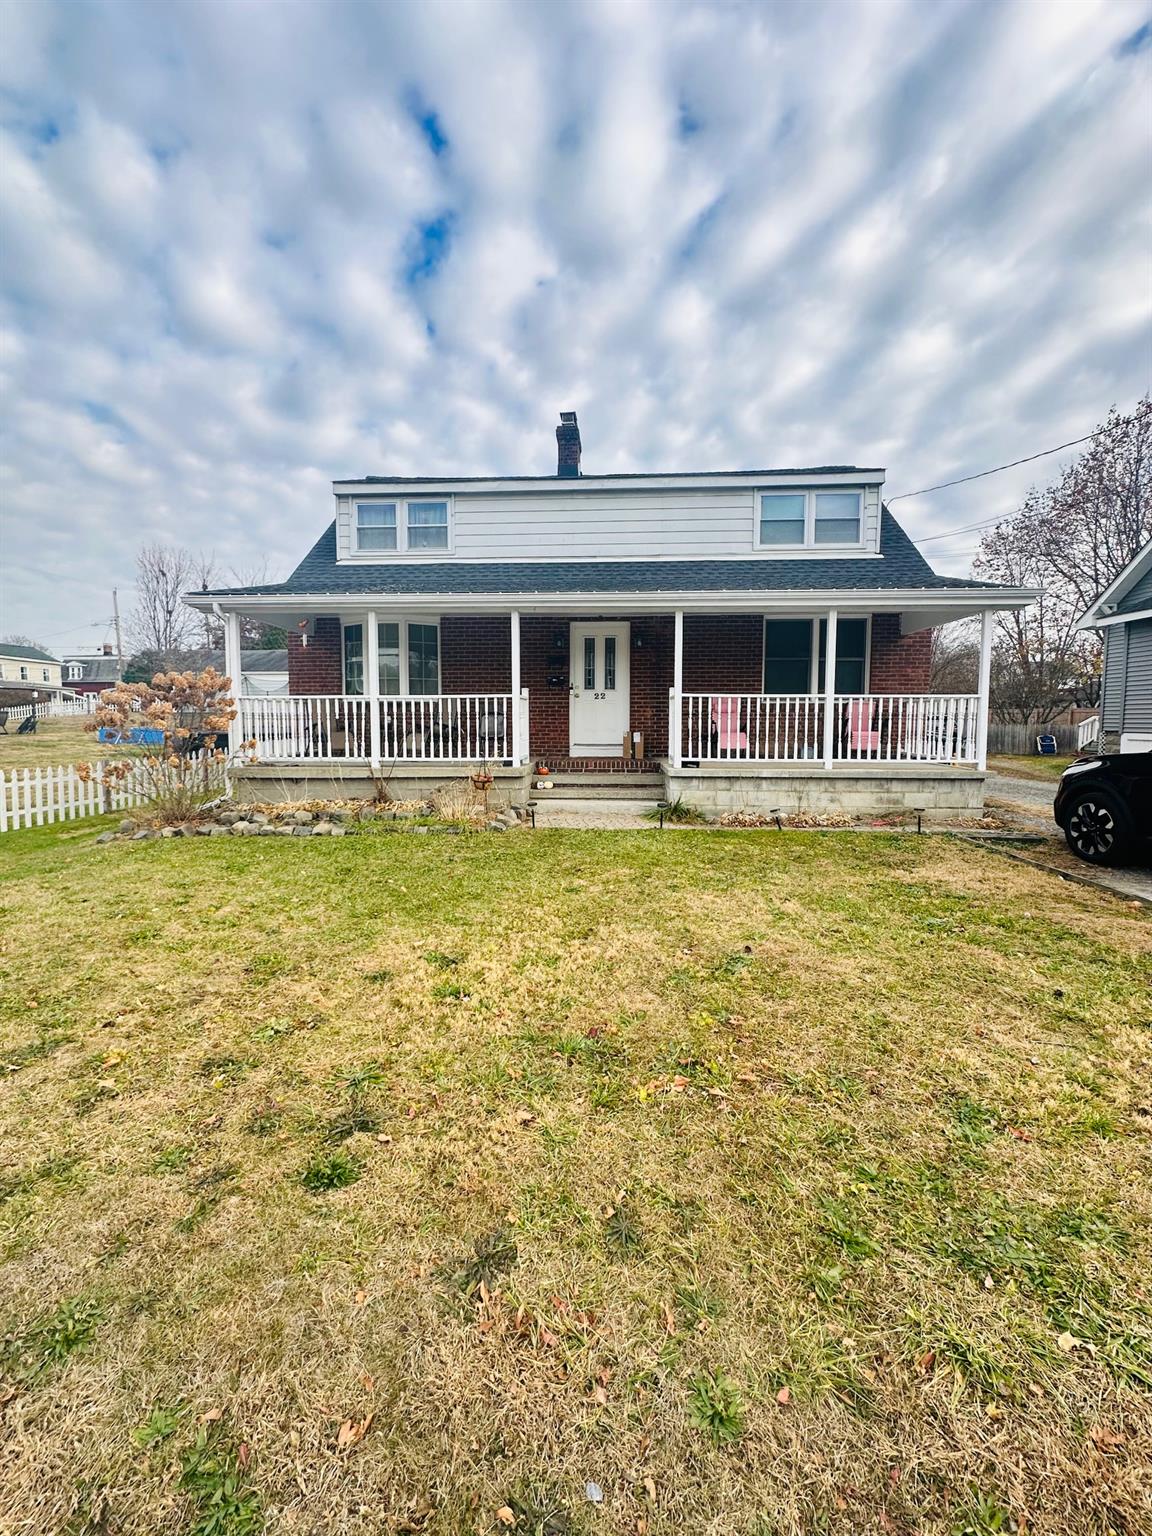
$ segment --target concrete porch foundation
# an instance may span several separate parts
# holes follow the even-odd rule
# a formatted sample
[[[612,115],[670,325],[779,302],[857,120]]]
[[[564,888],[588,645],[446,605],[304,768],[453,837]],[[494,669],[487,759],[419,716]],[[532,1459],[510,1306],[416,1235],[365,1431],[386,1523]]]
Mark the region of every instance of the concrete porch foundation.
[[[763,813],[779,810],[782,814],[842,811],[850,814],[922,809],[940,813],[979,812],[983,806],[985,773],[969,768],[880,765],[868,770],[852,767],[826,769],[773,769],[767,765],[729,765],[675,769],[665,765],[666,800],[682,799],[710,816],[741,809]]]
[[[448,762],[384,766],[374,776],[366,763],[317,762],[313,763],[254,764],[234,767],[230,773],[235,801],[246,804],[309,800],[372,800],[383,790],[395,801],[427,799],[436,789],[469,777],[476,765]],[[527,765],[520,767],[493,767],[489,804],[494,811],[510,805],[523,806],[529,801],[530,770]]]

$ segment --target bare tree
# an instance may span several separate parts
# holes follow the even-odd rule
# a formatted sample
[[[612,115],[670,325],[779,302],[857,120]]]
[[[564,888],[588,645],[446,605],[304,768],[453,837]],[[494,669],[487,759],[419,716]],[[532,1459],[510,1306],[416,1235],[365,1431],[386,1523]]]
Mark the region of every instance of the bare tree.
[[[240,615],[241,646],[246,649],[284,649],[287,645],[287,638],[283,628],[267,624],[255,617],[248,615]],[[232,566],[228,573],[232,583],[239,587],[259,587],[270,583],[267,558],[245,566]]]
[[[42,648],[39,642],[24,634],[10,633],[0,637],[0,643],[33,647],[36,648]]]
[[[198,567],[196,558],[185,549],[157,544],[142,547],[137,556],[136,604],[129,619],[129,635],[133,648],[165,658],[168,665],[175,665],[182,654],[200,639],[199,616],[183,603],[183,596],[195,583]]]
[[[980,648],[978,630],[970,619],[937,627],[932,633],[930,688],[933,693],[975,693],[977,686]]]
[[[991,708],[994,719],[1041,724],[1069,703],[1094,704],[1100,699],[1101,647],[1098,636],[1075,630],[1078,618],[1152,536],[1152,399],[1146,396],[1129,416],[1112,409],[1084,454],[1067,467],[1053,487],[1031,490],[1017,514],[984,534],[974,568],[979,577],[1012,585],[1041,588],[1044,596],[1027,611],[997,614],[991,685]]]

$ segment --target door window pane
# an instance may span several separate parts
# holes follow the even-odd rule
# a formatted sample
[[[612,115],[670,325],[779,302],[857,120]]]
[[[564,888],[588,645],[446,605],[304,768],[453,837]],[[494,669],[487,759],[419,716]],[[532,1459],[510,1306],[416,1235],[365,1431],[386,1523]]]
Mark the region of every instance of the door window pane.
[[[606,636],[604,640],[604,690],[614,690],[616,686],[616,636]]]
[[[358,503],[356,508],[357,548],[362,551],[393,550],[397,549],[396,508],[395,503]]]
[[[767,693],[808,693],[810,689],[812,636],[812,623],[806,619],[789,620],[766,620],[765,631],[764,687]]]
[[[584,688],[588,690],[595,690],[596,684],[596,646],[595,637],[587,636],[584,640]]]
[[[382,695],[397,695],[401,693],[400,642],[400,627],[398,622],[384,622],[378,624],[378,658],[380,691]]]
[[[838,621],[835,691],[842,694],[863,693],[865,684],[868,620],[861,618],[843,618]],[[821,619],[819,629],[819,644],[818,687],[821,691],[824,687],[827,634],[826,621]]]
[[[806,497],[804,493],[772,494],[761,495],[760,532],[760,543],[767,545],[803,545],[805,540],[805,513]]]
[[[344,625],[344,690],[346,694],[364,694],[363,635],[363,628],[361,624]]]
[[[822,492],[815,495],[815,544],[854,544],[860,541],[860,497],[858,492]]]
[[[408,629],[409,689],[412,694],[435,694],[439,692],[438,625],[410,623]]]
[[[426,549],[446,549],[448,545],[448,507],[446,502],[409,502],[408,507],[408,546],[409,550]]]

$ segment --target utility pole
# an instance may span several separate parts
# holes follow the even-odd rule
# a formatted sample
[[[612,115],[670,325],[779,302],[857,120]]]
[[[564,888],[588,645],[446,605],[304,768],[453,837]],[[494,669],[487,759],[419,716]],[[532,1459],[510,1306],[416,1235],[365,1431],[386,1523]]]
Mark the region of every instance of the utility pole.
[[[117,589],[113,589],[114,627],[115,631],[117,658],[117,681],[123,681],[124,665],[121,625]]]

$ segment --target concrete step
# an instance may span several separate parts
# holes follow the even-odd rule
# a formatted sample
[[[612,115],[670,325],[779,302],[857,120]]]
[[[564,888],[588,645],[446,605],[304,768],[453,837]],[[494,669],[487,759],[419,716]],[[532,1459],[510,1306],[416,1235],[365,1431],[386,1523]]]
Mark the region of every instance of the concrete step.
[[[603,798],[564,798],[556,800],[541,798],[536,803],[537,826],[547,826],[552,815],[569,822],[583,817],[594,823],[599,819],[620,818],[623,823],[629,820],[640,821],[646,813],[655,809],[657,804],[656,800]]]
[[[550,776],[551,789],[537,788],[534,779],[529,790],[530,798],[541,804],[561,800],[605,800],[642,801],[646,804],[657,802],[663,796],[663,777],[658,774],[558,774]]]

